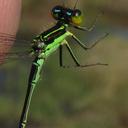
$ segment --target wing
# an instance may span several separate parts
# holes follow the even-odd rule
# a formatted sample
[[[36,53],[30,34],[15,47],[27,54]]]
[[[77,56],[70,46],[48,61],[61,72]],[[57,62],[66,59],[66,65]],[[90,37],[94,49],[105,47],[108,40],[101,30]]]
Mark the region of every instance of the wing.
[[[0,33],[0,64],[4,64],[4,63],[9,61],[12,60],[27,58],[30,58],[29,52],[31,48],[31,44],[30,41],[23,40],[17,39],[16,39],[15,35],[13,35],[5,33]]]
[[[15,45],[18,45],[25,46],[31,43],[30,42],[30,41],[16,38],[16,37],[17,36],[6,33],[0,33],[0,44],[4,44],[7,43],[5,44],[10,46],[12,44],[9,42],[15,42]]]

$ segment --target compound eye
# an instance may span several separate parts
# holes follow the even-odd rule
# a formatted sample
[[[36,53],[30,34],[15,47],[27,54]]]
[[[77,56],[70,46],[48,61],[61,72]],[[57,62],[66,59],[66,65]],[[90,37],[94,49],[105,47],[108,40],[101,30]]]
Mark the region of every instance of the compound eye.
[[[81,16],[81,11],[77,9],[75,10],[74,11],[73,16],[77,17],[80,16]]]

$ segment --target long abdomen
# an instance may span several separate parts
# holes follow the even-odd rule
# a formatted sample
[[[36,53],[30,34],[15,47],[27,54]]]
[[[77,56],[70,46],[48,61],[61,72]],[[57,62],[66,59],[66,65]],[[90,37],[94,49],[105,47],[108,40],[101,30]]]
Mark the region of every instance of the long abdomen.
[[[21,118],[19,124],[19,128],[25,128],[26,126],[28,114],[29,109],[31,101],[31,100],[35,86],[36,86],[38,81],[39,81],[40,75],[44,61],[44,59],[35,58],[35,60],[34,60],[32,65],[30,74],[29,78],[27,91],[24,103],[24,106],[22,112]]]

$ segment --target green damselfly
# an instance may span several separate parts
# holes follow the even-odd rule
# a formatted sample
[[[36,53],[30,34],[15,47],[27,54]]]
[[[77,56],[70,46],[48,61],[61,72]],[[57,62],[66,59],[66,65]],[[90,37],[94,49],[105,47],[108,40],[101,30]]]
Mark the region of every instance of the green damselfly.
[[[105,34],[90,46],[89,47],[82,43],[74,34],[67,30],[70,26],[71,27],[84,31],[90,31],[94,29],[98,18],[98,15],[95,20],[95,21],[90,28],[82,27],[80,25],[82,21],[81,14],[82,16],[81,10],[80,10],[76,8],[78,0],[77,0],[75,4],[74,8],[69,8],[64,5],[58,5],[52,8],[51,12],[53,17],[56,21],[56,25],[46,31],[36,36],[31,42],[31,46],[26,52],[18,53],[13,52],[11,53],[7,53],[7,57],[4,58],[7,59],[10,57],[15,55],[21,57],[26,57],[30,55],[34,56],[34,60],[33,60],[31,69],[28,82],[28,87],[26,96],[23,109],[20,120],[19,124],[19,128],[25,128],[26,126],[29,108],[34,89],[38,82],[40,78],[40,74],[44,63],[48,56],[50,55],[59,48],[59,63],[61,67],[69,68],[72,67],[86,67],[100,65],[108,65],[106,64],[98,63],[85,65],[81,65],[70,46],[66,39],[67,37],[71,37],[74,41],[75,42],[79,44],[84,50],[88,50],[94,47],[97,43],[103,39],[109,34]],[[76,65],[74,66],[65,66],[63,63],[63,56],[62,58],[63,50],[63,46],[64,44],[67,48],[70,54]],[[15,36],[9,34],[1,33],[0,36],[0,41],[2,42],[16,41]],[[0,58],[6,53],[2,52],[1,51]],[[2,58],[0,61],[2,62],[3,60]]]

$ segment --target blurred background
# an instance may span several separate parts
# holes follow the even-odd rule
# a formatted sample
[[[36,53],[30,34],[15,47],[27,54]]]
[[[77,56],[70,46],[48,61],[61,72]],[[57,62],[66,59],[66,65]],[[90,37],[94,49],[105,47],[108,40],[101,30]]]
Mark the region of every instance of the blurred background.
[[[85,0],[79,0],[77,7],[83,11],[83,22],[82,26],[90,26],[99,12],[103,11],[105,13],[99,19],[95,29],[91,32],[83,32],[74,29],[70,29],[83,43],[90,42],[86,44],[89,45],[92,43],[106,32],[111,34],[103,40],[91,50],[85,51],[78,46],[70,39],[68,39],[69,42],[74,51],[79,58],[82,64],[88,64],[100,62],[110,64],[107,67],[99,66],[88,68],[78,68],[64,69],[59,67],[58,55],[58,51],[49,57],[44,66],[41,78],[39,83],[35,90],[30,109],[27,128],[128,128],[128,103],[127,99],[128,95],[128,33],[128,0]],[[19,59],[19,61],[12,61],[3,65],[0,69],[0,128],[17,128],[21,113],[26,92],[27,84],[32,60],[23,60]],[[18,39],[32,40],[33,37],[41,32],[45,31],[56,23],[52,17],[50,11],[55,5],[62,4],[62,0],[38,0],[38,2],[34,0],[23,0],[22,13],[19,30],[17,36]],[[73,64],[73,63],[65,48],[65,64]],[[67,6],[72,8],[75,4],[75,0],[69,0],[65,2]],[[21,51],[22,47],[20,47]]]

